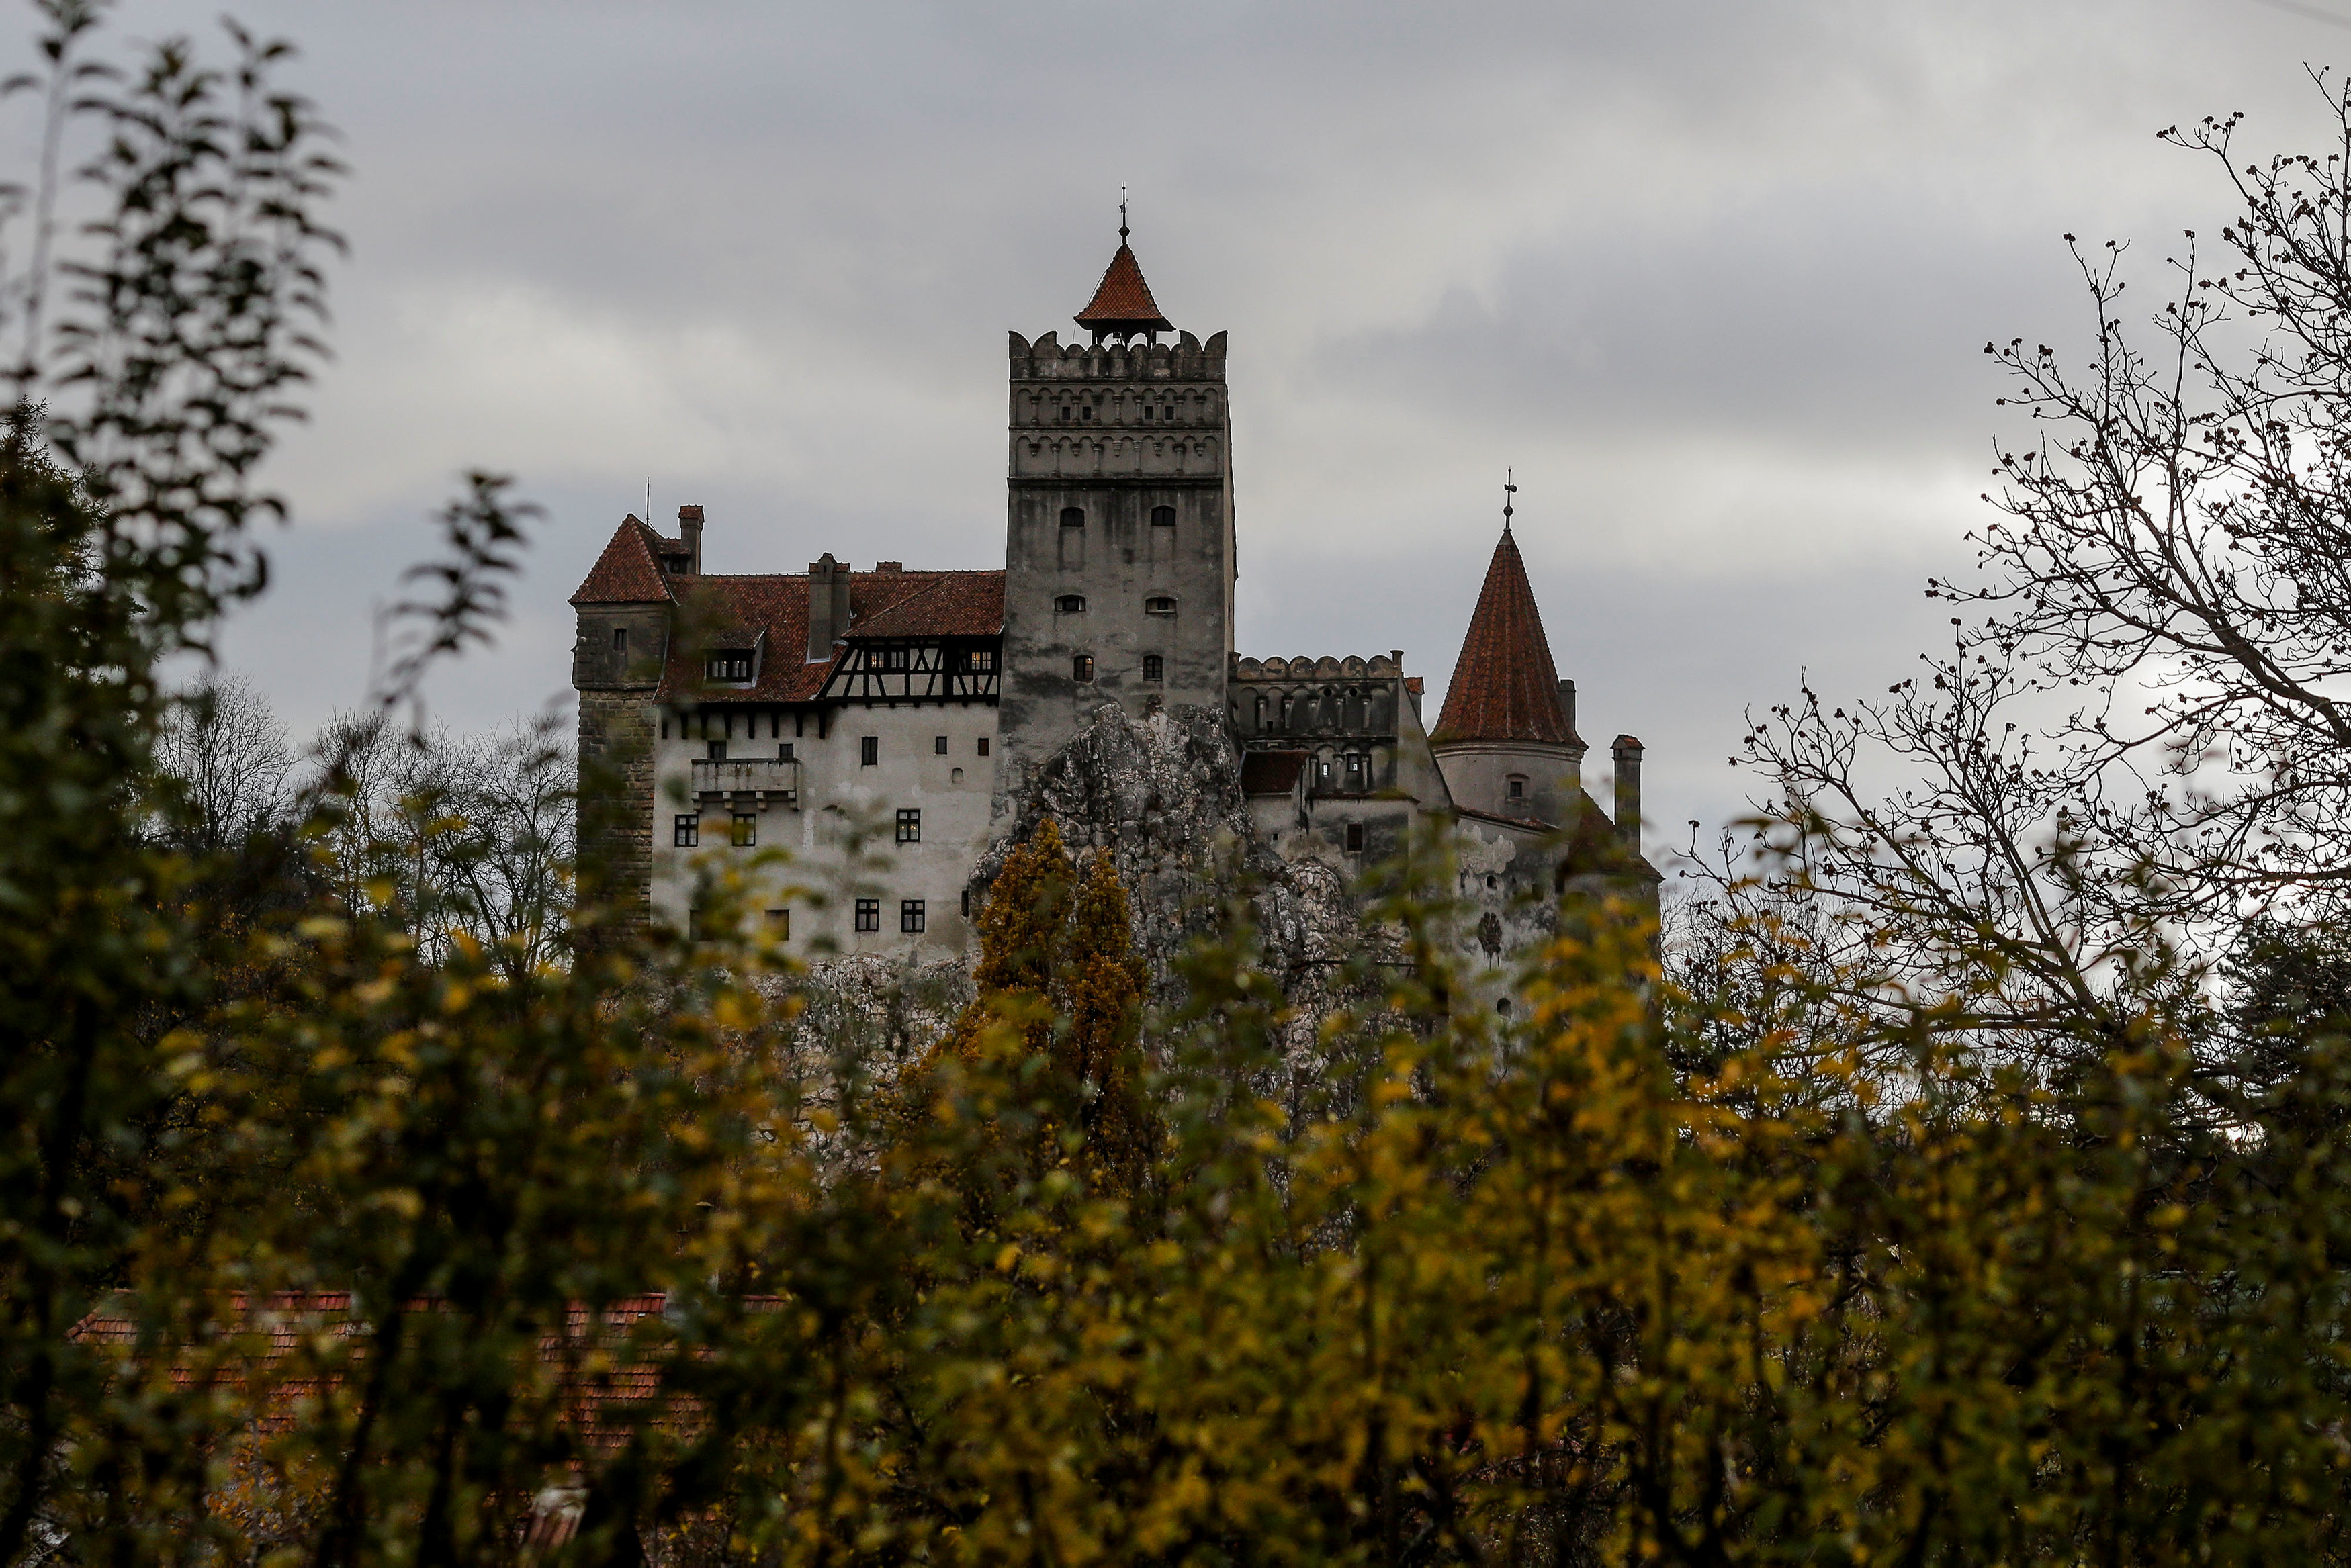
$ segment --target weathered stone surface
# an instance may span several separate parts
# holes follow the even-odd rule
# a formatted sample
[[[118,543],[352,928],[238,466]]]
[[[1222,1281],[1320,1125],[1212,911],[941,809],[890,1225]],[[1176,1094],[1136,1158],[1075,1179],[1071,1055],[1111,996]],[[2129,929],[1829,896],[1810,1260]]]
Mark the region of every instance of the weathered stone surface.
[[[1012,794],[1006,832],[974,868],[975,886],[991,881],[1010,846],[1029,839],[1050,816],[1074,854],[1108,847],[1130,897],[1136,943],[1152,978],[1155,1001],[1174,1002],[1174,961],[1188,941],[1218,928],[1222,892],[1237,876],[1253,888],[1252,905],[1270,965],[1294,997],[1364,947],[1368,937],[1340,876],[1325,865],[1285,862],[1257,836],[1244,804],[1239,777],[1240,755],[1223,715],[1193,706],[1175,706],[1139,719],[1105,701],[1079,732],[1043,761],[1026,787]]]

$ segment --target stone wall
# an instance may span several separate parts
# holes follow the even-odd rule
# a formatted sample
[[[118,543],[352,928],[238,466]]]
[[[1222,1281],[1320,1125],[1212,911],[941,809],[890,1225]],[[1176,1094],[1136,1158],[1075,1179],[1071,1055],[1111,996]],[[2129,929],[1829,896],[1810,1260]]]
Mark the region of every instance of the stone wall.
[[[578,763],[579,772],[579,879],[582,902],[608,901],[623,924],[642,924],[649,916],[653,836],[655,823],[653,711],[649,692],[591,690],[580,692]]]

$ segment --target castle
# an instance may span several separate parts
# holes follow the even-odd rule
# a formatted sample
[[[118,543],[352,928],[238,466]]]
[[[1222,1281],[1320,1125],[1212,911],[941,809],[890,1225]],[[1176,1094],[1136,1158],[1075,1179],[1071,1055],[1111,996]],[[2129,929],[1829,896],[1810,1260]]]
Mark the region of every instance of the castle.
[[[1492,906],[1468,928],[1489,959],[1533,940],[1523,910],[1583,878],[1655,902],[1656,875],[1638,855],[1640,742],[1614,742],[1613,815],[1583,790],[1573,682],[1559,679],[1505,508],[1503,525],[1435,730],[1400,652],[1340,658],[1240,658],[1232,645],[1236,528],[1224,332],[1202,341],[1172,327],[1156,305],[1121,224],[1119,247],[1078,322],[1090,342],[1009,337],[1007,547],[1003,570],[922,572],[886,559],[862,572],[827,553],[799,575],[705,573],[703,508],[681,506],[674,537],[629,515],[575,595],[584,868],[657,921],[691,926],[697,865],[714,852],[784,846],[795,863],[755,905],[789,947],[931,961],[976,955],[974,871],[1046,763],[1112,705],[1133,720],[1188,708],[1224,716],[1250,826],[1283,859],[1346,870],[1400,849],[1417,821],[1437,818],[1453,834],[1462,892]],[[878,835],[890,867],[833,898],[807,895],[842,869],[852,831]]]

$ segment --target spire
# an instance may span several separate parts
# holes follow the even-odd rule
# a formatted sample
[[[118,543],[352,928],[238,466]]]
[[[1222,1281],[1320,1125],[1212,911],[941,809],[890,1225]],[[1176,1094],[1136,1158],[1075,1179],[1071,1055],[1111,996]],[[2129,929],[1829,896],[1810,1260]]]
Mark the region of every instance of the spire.
[[[1106,337],[1129,337],[1139,333],[1155,341],[1156,332],[1175,330],[1158,308],[1129,244],[1125,192],[1122,188],[1120,244],[1090,304],[1074,318],[1079,326],[1090,328],[1097,344]]]
[[[1539,612],[1510,523],[1511,484],[1506,483],[1505,529],[1496,547],[1432,739],[1437,742],[1479,741],[1527,742],[1560,746],[1579,745],[1562,710],[1558,679]]]

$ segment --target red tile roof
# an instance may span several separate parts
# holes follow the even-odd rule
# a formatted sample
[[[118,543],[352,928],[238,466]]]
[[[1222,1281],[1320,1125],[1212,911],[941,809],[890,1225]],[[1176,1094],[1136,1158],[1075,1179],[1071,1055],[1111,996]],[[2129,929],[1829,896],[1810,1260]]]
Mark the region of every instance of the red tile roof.
[[[1559,745],[1578,744],[1560,705],[1555,668],[1520,552],[1507,527],[1496,547],[1432,740],[1520,742]]]
[[[673,598],[669,576],[662,570],[658,557],[663,545],[668,544],[632,514],[625,518],[569,603],[575,604],[664,602]]]
[[[1308,760],[1308,753],[1302,751],[1249,751],[1242,757],[1241,787],[1246,795],[1278,795],[1293,794]]]
[[[1172,324],[1164,317],[1154,299],[1131,248],[1123,241],[1113,258],[1091,303],[1074,318],[1080,326],[1093,328],[1120,328],[1173,330]]]
[[[772,703],[812,701],[838,662],[843,649],[837,643],[831,658],[811,661],[806,659],[810,598],[809,577],[804,575],[709,576],[681,581],[682,634],[672,638],[668,663],[655,700],[663,701]],[[851,620],[847,639],[999,636],[1003,619],[1003,571],[855,573],[851,576]],[[765,628],[766,642],[754,684],[706,682],[703,660],[706,649],[720,646],[720,628],[736,639],[729,646],[746,646],[745,628]],[[695,624],[706,628],[697,639],[690,630]]]

